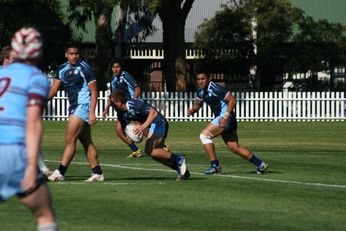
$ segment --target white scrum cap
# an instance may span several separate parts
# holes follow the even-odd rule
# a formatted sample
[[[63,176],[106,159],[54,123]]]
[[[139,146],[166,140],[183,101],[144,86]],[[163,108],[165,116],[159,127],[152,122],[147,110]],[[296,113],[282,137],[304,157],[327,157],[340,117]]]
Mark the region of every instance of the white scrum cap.
[[[14,57],[14,59],[32,59],[39,58],[42,54],[42,50],[43,44],[40,32],[36,29],[31,27],[24,27],[15,33],[12,39],[11,44],[12,50],[12,54]]]

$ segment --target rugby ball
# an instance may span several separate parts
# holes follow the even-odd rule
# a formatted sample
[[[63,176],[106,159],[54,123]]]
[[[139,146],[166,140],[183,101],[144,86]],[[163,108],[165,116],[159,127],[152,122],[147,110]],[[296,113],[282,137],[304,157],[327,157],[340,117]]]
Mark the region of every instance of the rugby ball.
[[[139,136],[135,134],[135,131],[138,125],[134,122],[130,122],[130,123],[126,125],[125,129],[125,133],[129,139],[130,139],[134,142],[136,143],[140,143],[141,142],[143,138],[143,134],[142,134]]]

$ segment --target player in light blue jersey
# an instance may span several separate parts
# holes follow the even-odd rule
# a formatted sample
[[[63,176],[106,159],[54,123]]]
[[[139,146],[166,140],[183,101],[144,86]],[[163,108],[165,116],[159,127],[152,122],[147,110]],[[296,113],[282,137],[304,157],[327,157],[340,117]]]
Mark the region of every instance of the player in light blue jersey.
[[[3,47],[0,53],[0,62],[2,65],[0,68],[3,67],[5,67],[9,65],[14,61],[14,57],[11,51],[12,51],[12,48],[10,46],[6,46],[4,47]],[[44,161],[42,152],[40,150],[40,153],[38,161],[38,166],[40,170],[41,170],[45,177],[48,177],[52,173],[45,163]]]
[[[11,43],[14,63],[0,69],[0,201],[6,200],[16,194],[21,200],[21,202],[29,208],[35,217],[38,225],[37,230],[55,231],[57,228],[55,217],[51,202],[51,197],[46,183],[37,166],[42,132],[42,122],[41,118],[42,110],[46,102],[49,89],[49,84],[47,78],[39,69],[35,67],[38,63],[42,56],[42,49],[43,45],[40,32],[33,28],[23,28],[15,33]]]
[[[99,165],[98,155],[95,146],[92,141],[91,134],[91,130],[90,126],[96,123],[95,107],[96,108],[98,93],[95,74],[89,64],[80,59],[80,49],[78,44],[70,43],[65,47],[65,57],[67,58],[67,62],[59,66],[56,77],[49,93],[49,99],[55,96],[62,82],[63,83],[68,95],[69,105],[69,121],[66,129],[65,146],[64,152],[61,161],[60,166],[47,178],[52,181],[62,181],[69,165],[75,155],[76,145],[76,140],[79,139],[85,151],[92,172],[90,177],[86,181],[88,182],[103,181],[104,179],[101,168]]]
[[[178,175],[177,180],[184,180],[190,177],[190,174],[186,164],[186,160],[184,156],[174,154],[164,149],[165,145],[165,141],[168,131],[168,123],[165,117],[152,106],[139,99],[128,99],[125,93],[121,91],[112,92],[111,99],[118,114],[118,119],[116,125],[122,132],[122,136],[125,136],[124,132],[125,126],[132,121],[136,121],[140,123],[135,132],[138,135],[146,135],[147,139],[145,145],[145,153],[150,156],[155,160],[177,171]]]
[[[268,166],[265,162],[261,160],[247,148],[239,145],[238,141],[236,116],[234,110],[236,103],[235,97],[225,88],[217,84],[210,80],[210,75],[205,71],[197,72],[197,83],[199,88],[197,92],[197,98],[194,104],[187,111],[188,116],[190,116],[198,111],[202,106],[205,101],[210,107],[215,117],[207,127],[200,133],[200,139],[206,152],[211,162],[211,166],[203,172],[208,175],[221,172],[222,170],[221,166],[216,156],[214,143],[212,139],[217,136],[221,135],[226,145],[231,151],[254,164],[256,167],[257,174],[262,174]]]
[[[127,72],[123,70],[123,66],[120,59],[115,59],[111,62],[111,66],[113,75],[111,79],[110,86],[110,94],[115,91],[119,90],[123,91],[126,95],[128,99],[135,99],[140,98],[141,90],[133,76]],[[134,157],[141,157],[143,156],[141,151],[134,142],[129,139],[128,140],[125,136],[124,140],[121,135],[122,131],[115,128],[115,131],[119,138],[130,147],[131,151],[129,158]],[[107,104],[103,112],[103,117],[105,118],[108,112],[111,105],[110,95],[109,94]]]

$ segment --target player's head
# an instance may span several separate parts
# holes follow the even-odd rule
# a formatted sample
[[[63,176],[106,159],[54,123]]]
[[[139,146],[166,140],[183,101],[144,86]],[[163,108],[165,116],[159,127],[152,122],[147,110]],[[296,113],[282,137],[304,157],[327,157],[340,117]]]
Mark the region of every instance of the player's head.
[[[12,63],[13,61],[13,55],[11,54],[12,48],[10,46],[7,46],[3,47],[0,53],[0,65],[5,66],[6,66]]]
[[[127,97],[125,93],[122,91],[118,90],[114,92],[111,95],[111,99],[112,103],[114,103],[117,108],[120,109],[121,109],[122,105],[125,105],[127,101]]]
[[[118,75],[121,74],[122,70],[123,70],[123,66],[122,61],[121,59],[114,59],[113,61],[112,59],[111,66],[112,72],[114,75]]]
[[[11,54],[13,56],[14,60],[21,61],[29,61],[33,62],[37,64],[40,59],[42,58],[43,54],[43,40],[40,32],[36,29],[32,27],[24,27],[22,28],[16,32],[12,38],[11,45],[12,49]]]
[[[208,86],[210,79],[210,74],[208,68],[207,70],[205,66],[198,69],[197,69],[196,73],[196,77],[198,88],[204,88],[208,87]]]
[[[80,58],[80,45],[78,43],[74,42],[69,42],[65,47],[65,56],[68,61],[71,65],[75,65],[79,62]]]

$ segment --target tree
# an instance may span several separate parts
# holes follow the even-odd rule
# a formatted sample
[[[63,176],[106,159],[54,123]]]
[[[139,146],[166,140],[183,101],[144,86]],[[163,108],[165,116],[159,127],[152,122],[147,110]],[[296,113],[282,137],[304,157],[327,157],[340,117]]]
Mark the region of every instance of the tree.
[[[113,8],[118,1],[116,0],[102,0],[98,1],[88,0],[71,0],[68,9],[70,13],[69,18],[72,21],[79,27],[85,30],[85,23],[89,20],[94,19],[96,30],[95,40],[96,44],[94,66],[95,73],[98,81],[98,85],[99,89],[105,88],[106,82],[105,74],[106,74],[108,67],[109,60],[111,56],[111,41],[112,37],[111,20],[111,16]]]
[[[337,66],[341,66],[345,65],[346,59],[346,26],[344,26],[339,23],[330,23],[325,20],[314,21],[311,16],[304,16],[298,23],[299,32],[293,37],[293,43],[296,44],[296,56],[294,59],[298,71],[304,72],[311,71],[314,73],[324,70],[329,70],[330,76],[330,83],[329,81],[330,90],[334,90],[334,68]]]
[[[188,73],[185,52],[185,22],[194,0],[161,0],[156,2],[156,7],[155,9],[159,16],[162,22],[163,32],[163,47],[164,53],[163,70],[163,74],[166,81],[167,91],[185,91],[187,84],[187,77]],[[155,5],[152,5],[153,8]]]
[[[195,44],[196,48],[202,50],[207,63],[214,63],[214,70],[210,71],[222,72],[234,75],[240,74],[244,75],[248,74],[250,68],[254,63],[254,50],[253,41],[251,35],[252,32],[251,21],[248,15],[240,8],[230,8],[225,5],[223,5],[221,10],[216,13],[215,17],[203,23],[199,26],[199,30],[195,35]]]
[[[48,1],[40,0],[28,0],[24,1],[20,0],[0,0],[1,7],[0,10],[0,32],[1,30],[0,43],[1,47],[10,43],[11,37],[18,29],[24,26],[32,26],[38,28],[44,37],[45,50],[44,63],[42,63],[42,68],[46,71],[49,65],[56,62],[61,62],[65,59],[62,52],[64,45],[71,37],[71,30],[68,25],[64,22],[64,18],[59,1],[55,0]]]
[[[257,35],[255,43],[257,48],[256,60],[258,71],[256,77],[256,84],[258,89],[270,91],[274,89],[275,82],[276,77],[282,75],[285,62],[286,52],[288,51],[286,45],[291,41],[293,33],[293,26],[300,17],[302,13],[300,9],[293,7],[288,0],[246,0],[244,5],[244,9],[253,19],[256,23],[256,27],[254,29]]]

